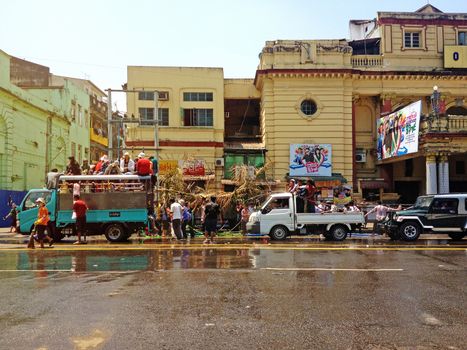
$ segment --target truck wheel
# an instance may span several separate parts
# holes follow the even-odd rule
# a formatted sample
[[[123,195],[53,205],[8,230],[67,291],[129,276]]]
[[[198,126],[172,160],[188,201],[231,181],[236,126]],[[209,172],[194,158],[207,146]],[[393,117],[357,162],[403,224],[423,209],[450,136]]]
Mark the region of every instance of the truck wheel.
[[[279,225],[272,228],[270,234],[271,239],[276,240],[285,240],[289,233],[288,229],[285,226]]]
[[[414,241],[418,239],[421,233],[421,228],[419,224],[418,223],[409,221],[402,224],[399,229],[399,234],[401,239],[405,241]]]
[[[335,225],[331,227],[330,232],[331,239],[337,241],[342,241],[346,238],[348,233],[348,229],[346,226],[342,225]]]
[[[118,223],[114,223],[107,226],[105,230],[105,236],[109,242],[118,242],[123,241],[127,239],[127,235],[125,230],[123,226],[122,225]]]
[[[465,237],[465,233],[461,232],[457,232],[459,233],[450,233],[448,234],[451,239],[454,240],[461,240]]]

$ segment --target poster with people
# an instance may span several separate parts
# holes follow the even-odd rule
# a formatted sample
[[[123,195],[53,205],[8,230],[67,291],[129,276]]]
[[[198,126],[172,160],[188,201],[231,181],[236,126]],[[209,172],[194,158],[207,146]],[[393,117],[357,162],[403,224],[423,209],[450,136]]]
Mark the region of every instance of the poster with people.
[[[421,107],[421,100],[411,104],[396,112],[392,113],[377,120],[377,159],[381,160],[393,157],[414,153],[418,151],[418,138]]]
[[[290,153],[289,176],[332,176],[332,163],[331,159],[332,153],[330,144],[290,144]]]

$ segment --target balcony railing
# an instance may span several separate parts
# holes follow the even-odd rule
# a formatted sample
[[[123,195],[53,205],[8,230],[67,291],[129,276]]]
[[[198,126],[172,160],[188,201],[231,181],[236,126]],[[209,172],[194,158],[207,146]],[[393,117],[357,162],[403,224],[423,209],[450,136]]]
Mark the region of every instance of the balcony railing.
[[[383,60],[382,56],[378,55],[353,55],[351,58],[351,63],[353,68],[379,68],[383,66]]]
[[[443,132],[456,133],[467,132],[467,116],[451,115],[442,115],[437,118],[433,116],[424,116],[421,121],[420,131],[424,133]]]

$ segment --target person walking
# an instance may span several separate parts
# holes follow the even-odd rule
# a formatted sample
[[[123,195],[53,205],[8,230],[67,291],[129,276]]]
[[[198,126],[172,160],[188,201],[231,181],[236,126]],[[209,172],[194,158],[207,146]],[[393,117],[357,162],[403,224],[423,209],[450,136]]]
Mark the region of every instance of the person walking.
[[[11,204],[11,209],[9,213],[3,219],[5,222],[10,216],[12,221],[10,227],[10,231],[8,232],[17,232],[17,213],[18,213],[16,204],[14,203]]]
[[[188,224],[192,224],[191,223],[192,216],[189,207],[189,203],[185,203],[184,199],[180,199],[179,202],[182,207],[182,224],[181,228],[183,236],[184,239],[188,238],[187,232],[187,228]]]
[[[53,245],[53,238],[49,237],[46,230],[50,219],[48,210],[45,205],[46,205],[44,198],[39,198],[35,201],[39,206],[37,219],[35,222],[35,230],[33,230],[28,243],[28,248],[34,249],[35,248],[34,244],[34,240],[36,240],[40,243],[40,247],[44,249],[44,240],[47,239],[50,247]]]
[[[220,208],[216,201],[216,197],[212,196],[210,199],[210,202],[207,203],[205,207],[205,239],[204,243],[212,242],[217,232],[217,225],[218,217],[220,213]]]
[[[72,244],[86,244],[86,213],[88,208],[85,202],[81,200],[79,195],[74,195],[73,211],[76,217],[76,221],[75,225],[76,233],[79,240]],[[83,241],[81,241],[81,235],[83,235]]]
[[[176,202],[174,198],[171,198],[169,202],[170,204],[170,211],[172,215],[172,225],[174,232],[175,235],[178,240],[183,239],[183,235],[181,227],[182,215],[182,207],[180,203]]]
[[[395,209],[387,206],[383,205],[381,199],[376,206],[365,214],[365,218],[367,218],[370,213],[376,212],[376,231],[377,235],[381,233],[382,225],[386,218],[388,212],[392,212],[396,211],[401,210],[401,206],[399,204],[399,207]],[[371,234],[373,235],[376,233]]]

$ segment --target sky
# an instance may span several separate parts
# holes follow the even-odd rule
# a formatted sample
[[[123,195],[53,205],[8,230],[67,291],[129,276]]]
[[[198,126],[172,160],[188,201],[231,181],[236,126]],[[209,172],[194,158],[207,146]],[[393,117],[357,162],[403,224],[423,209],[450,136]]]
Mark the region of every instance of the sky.
[[[126,81],[126,66],[131,65],[223,67],[225,78],[253,78],[259,61],[258,56],[266,41],[281,39],[303,40],[348,38],[348,22],[352,19],[374,19],[378,11],[414,11],[426,4],[428,0],[357,0],[349,1],[327,0],[236,0],[232,1],[212,0],[152,0],[131,1],[127,0],[16,0],[1,3],[1,10],[3,15],[0,24],[0,49],[11,55],[50,67],[53,74],[89,79],[103,90],[108,88],[119,89]],[[467,12],[467,1],[455,0],[430,0],[430,3],[444,12]],[[125,110],[124,94],[111,95],[119,110]]]

